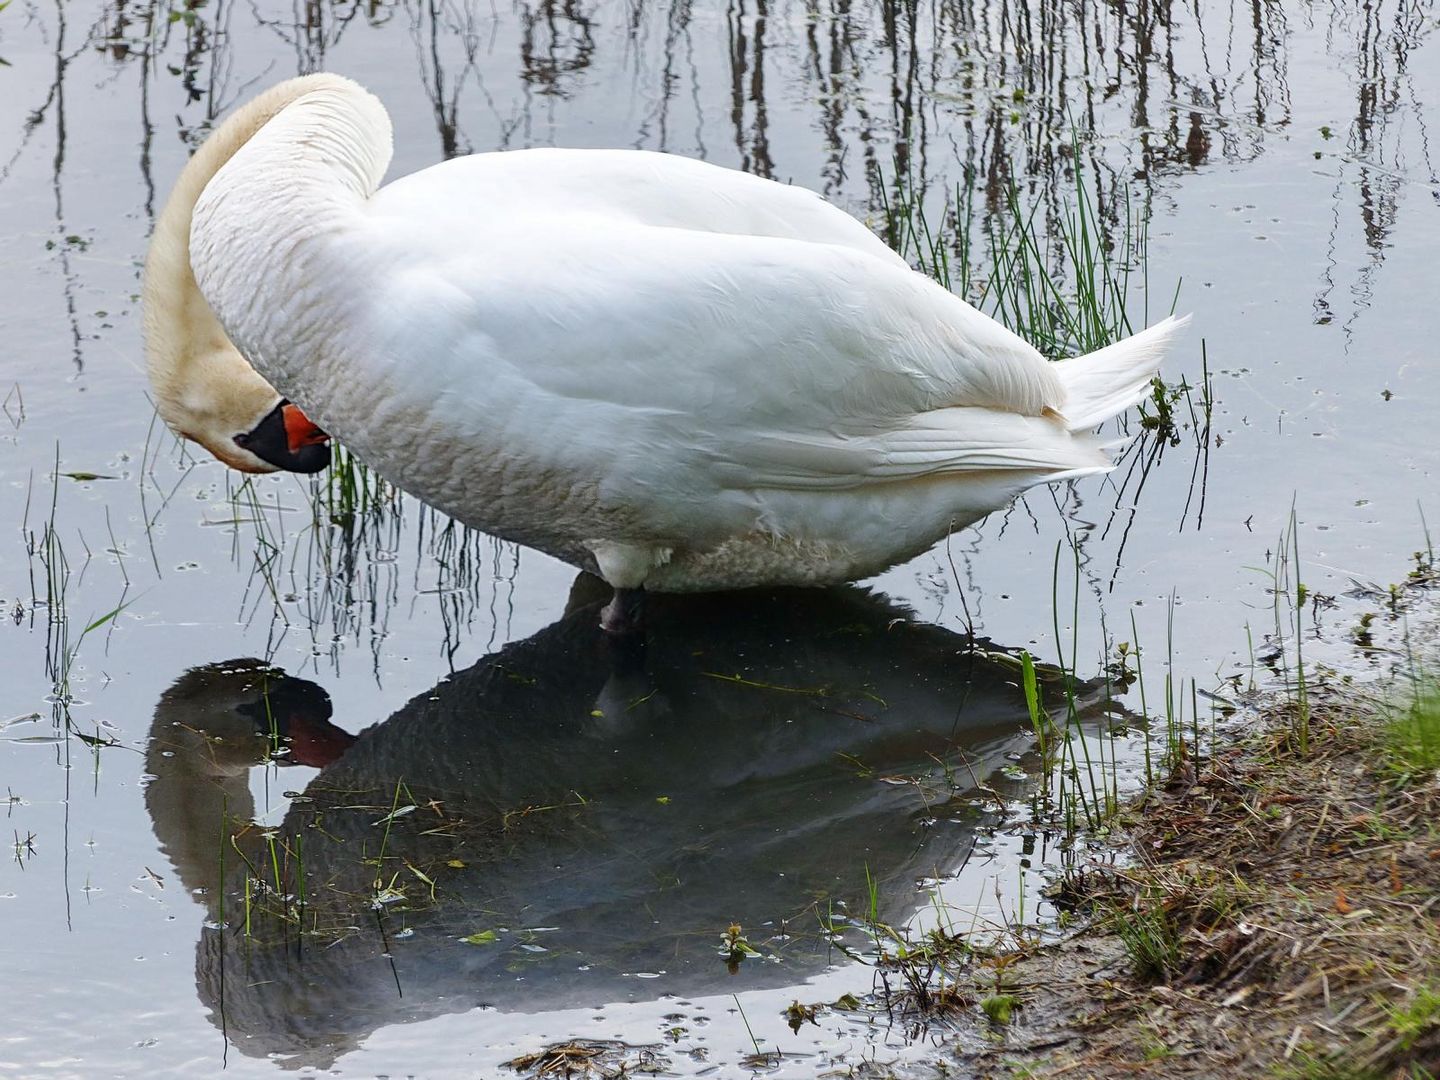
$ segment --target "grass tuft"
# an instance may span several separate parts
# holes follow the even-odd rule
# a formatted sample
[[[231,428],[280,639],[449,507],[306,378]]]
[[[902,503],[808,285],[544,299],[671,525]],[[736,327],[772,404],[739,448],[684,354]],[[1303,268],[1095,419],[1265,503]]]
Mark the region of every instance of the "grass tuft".
[[[1402,784],[1433,779],[1440,768],[1440,682],[1431,676],[1422,676],[1417,682],[1413,696],[1408,704],[1395,708],[1385,724],[1382,751],[1385,771],[1393,779]]]
[[[343,446],[335,445],[332,457],[332,465],[326,472],[323,485],[318,486],[315,499],[317,512],[332,524],[344,527],[350,526],[360,517],[397,509],[400,492],[370,469]]]
[[[1407,1052],[1428,1036],[1440,1031],[1440,986],[1429,984],[1417,988],[1408,1000],[1400,1004],[1381,1004],[1387,1016],[1387,1025],[1396,1038],[1400,1049]]]
[[[1180,931],[1176,920],[1163,895],[1148,891],[1136,895],[1131,903],[1115,907],[1109,923],[1122,942],[1135,974],[1139,978],[1167,981],[1180,969],[1183,953]]]
[[[888,244],[922,271],[1020,335],[1051,359],[1088,353],[1134,333],[1128,311],[1132,288],[1144,277],[1148,256],[1149,205],[1134,205],[1124,188],[1108,202],[1077,177],[1073,189],[1054,206],[1028,200],[1012,179],[996,206],[981,209],[974,203],[978,176],[968,171],[934,224],[921,194],[901,179],[895,183],[893,198],[885,194],[883,235]]]

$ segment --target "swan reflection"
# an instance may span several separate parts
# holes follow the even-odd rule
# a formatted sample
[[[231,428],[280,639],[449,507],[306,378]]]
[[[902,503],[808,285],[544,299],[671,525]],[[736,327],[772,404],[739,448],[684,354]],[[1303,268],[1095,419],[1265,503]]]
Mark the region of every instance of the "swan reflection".
[[[970,855],[989,795],[977,795],[979,785],[1021,793],[1000,771],[1029,748],[1027,708],[1012,665],[855,587],[837,590],[654,598],[651,638],[643,652],[620,652],[597,628],[595,605],[576,597],[563,620],[460,671],[355,737],[332,725],[325,691],[257,661],[237,660],[186,671],[159,701],[152,730],[147,803],[159,838],[182,880],[209,908],[197,949],[198,993],[231,1040],[247,1053],[291,1056],[295,1064],[328,1064],[379,1026],[489,1006],[535,1010],[793,984],[843,958],[819,927],[865,897],[867,874],[878,881],[884,919],[901,922],[919,901],[915,880],[952,871]],[[274,830],[256,827],[248,774],[279,742],[283,759],[322,767]],[[737,922],[759,954],[731,971],[718,949],[723,932]]]

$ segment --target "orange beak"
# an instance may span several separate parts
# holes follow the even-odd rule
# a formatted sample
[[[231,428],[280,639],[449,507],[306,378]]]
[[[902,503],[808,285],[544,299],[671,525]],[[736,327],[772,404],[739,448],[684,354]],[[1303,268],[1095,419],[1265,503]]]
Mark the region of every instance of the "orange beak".
[[[289,451],[293,454],[298,453],[301,448],[326,443],[330,437],[309,419],[300,408],[292,403],[286,403],[282,409],[282,417]]]

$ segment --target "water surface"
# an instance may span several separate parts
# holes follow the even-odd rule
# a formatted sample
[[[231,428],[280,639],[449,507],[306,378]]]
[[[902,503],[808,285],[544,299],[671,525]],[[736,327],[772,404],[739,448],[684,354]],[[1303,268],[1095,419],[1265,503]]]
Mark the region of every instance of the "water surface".
[[[1152,711],[1169,656],[1177,678],[1247,678],[1274,625],[1264,574],[1294,505],[1307,584],[1343,606],[1353,578],[1383,585],[1404,575],[1440,470],[1433,324],[1440,189],[1431,137],[1440,85],[1434,3],[1220,5],[727,3],[172,3],[18,0],[0,13],[0,264],[6,348],[0,375],[0,602],[0,769],[14,849],[0,865],[1,960],[10,992],[0,1063],[22,1076],[270,1074],[281,1068],[359,1075],[490,1075],[516,1054],[571,1035],[659,1044],[675,1072],[734,1075],[755,1045],[785,1051],[778,1074],[806,1076],[867,1057],[921,1062],[937,1050],[896,1030],[833,1014],[793,1035],[780,1010],[870,987],[847,924],[875,879],[889,920],[940,904],[983,927],[1058,859],[1022,809],[1036,769],[1015,672],[990,655],[1024,648],[1097,677],[1120,640],[1145,646]],[[456,153],[538,145],[637,146],[685,154],[814,187],[879,228],[902,180],[941,216],[958,183],[981,224],[1014,180],[1027,204],[1060,213],[1079,176],[1117,227],[1125,197],[1150,219],[1147,283],[1130,298],[1136,323],[1178,306],[1196,318],[1167,375],[1214,386],[1211,439],[1141,443],[1114,477],[1044,492],[857,591],[677,605],[662,645],[639,658],[607,652],[569,567],[457,529],[409,504],[341,526],[315,517],[308,481],[270,477],[243,489],[216,464],[187,456],[156,424],[145,393],[137,301],[146,237],[170,183],[214,119],[266,84],[321,67],[356,76],[381,96],[396,119],[396,176]],[[729,971],[719,939],[734,922],[762,954]],[[1138,692],[1118,690],[1086,723],[1139,711]],[[1121,741],[1122,767],[1139,768],[1141,741]],[[1078,620],[1073,617],[1071,545],[1080,555]]]

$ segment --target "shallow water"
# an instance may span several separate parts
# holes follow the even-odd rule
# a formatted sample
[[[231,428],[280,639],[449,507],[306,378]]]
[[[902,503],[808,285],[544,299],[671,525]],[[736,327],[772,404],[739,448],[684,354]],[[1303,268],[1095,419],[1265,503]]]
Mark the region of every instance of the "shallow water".
[[[6,348],[0,375],[0,602],[0,768],[14,853],[0,863],[0,963],[8,992],[0,1065],[21,1076],[269,1074],[279,1068],[361,1075],[490,1075],[514,1055],[572,1035],[659,1044],[675,1072],[733,1075],[756,1046],[784,1051],[778,1074],[804,1076],[864,1059],[921,1061],[936,1052],[924,1038],[832,1014],[792,1035],[781,1009],[869,989],[869,971],[844,957],[873,877],[887,918],[899,922],[931,902],[979,926],[1013,907],[1060,856],[1022,810],[1036,770],[1014,669],[967,647],[970,626],[991,651],[1026,649],[1098,676],[1115,641],[1143,643],[1152,713],[1166,668],[1205,687],[1250,670],[1274,625],[1265,575],[1294,504],[1306,584],[1343,605],[1328,621],[1338,639],[1352,582],[1399,580],[1435,514],[1440,378],[1432,337],[1440,183],[1429,127],[1440,121],[1436,5],[1097,5],[602,4],[167,4],[16,1],[0,13],[0,277]],[[1216,398],[1210,440],[1131,452],[1154,465],[1029,499],[860,591],[677,605],[662,646],[640,659],[608,653],[566,566],[453,528],[410,505],[344,529],[314,520],[308,482],[269,478],[241,492],[218,465],[189,458],[151,421],[139,341],[138,265],[164,193],[210,120],[266,83],[320,66],[354,75],[380,94],[397,120],[396,176],[456,152],[551,144],[663,148],[809,185],[877,224],[898,173],[938,206],[970,168],[982,217],[1012,174],[1029,200],[1060,206],[1073,124],[1088,185],[1151,207],[1148,286],[1131,297],[1134,320],[1178,306],[1196,318],[1167,375],[1202,382],[1202,340]],[[718,946],[733,922],[761,953],[730,972]],[[1069,541],[1081,557],[1079,620],[1072,619]],[[1122,772],[1140,768],[1142,740],[1119,741]],[[271,729],[291,739],[283,766],[266,761]],[[257,825],[224,845],[223,826]],[[1135,688],[1112,711],[1141,709]]]

